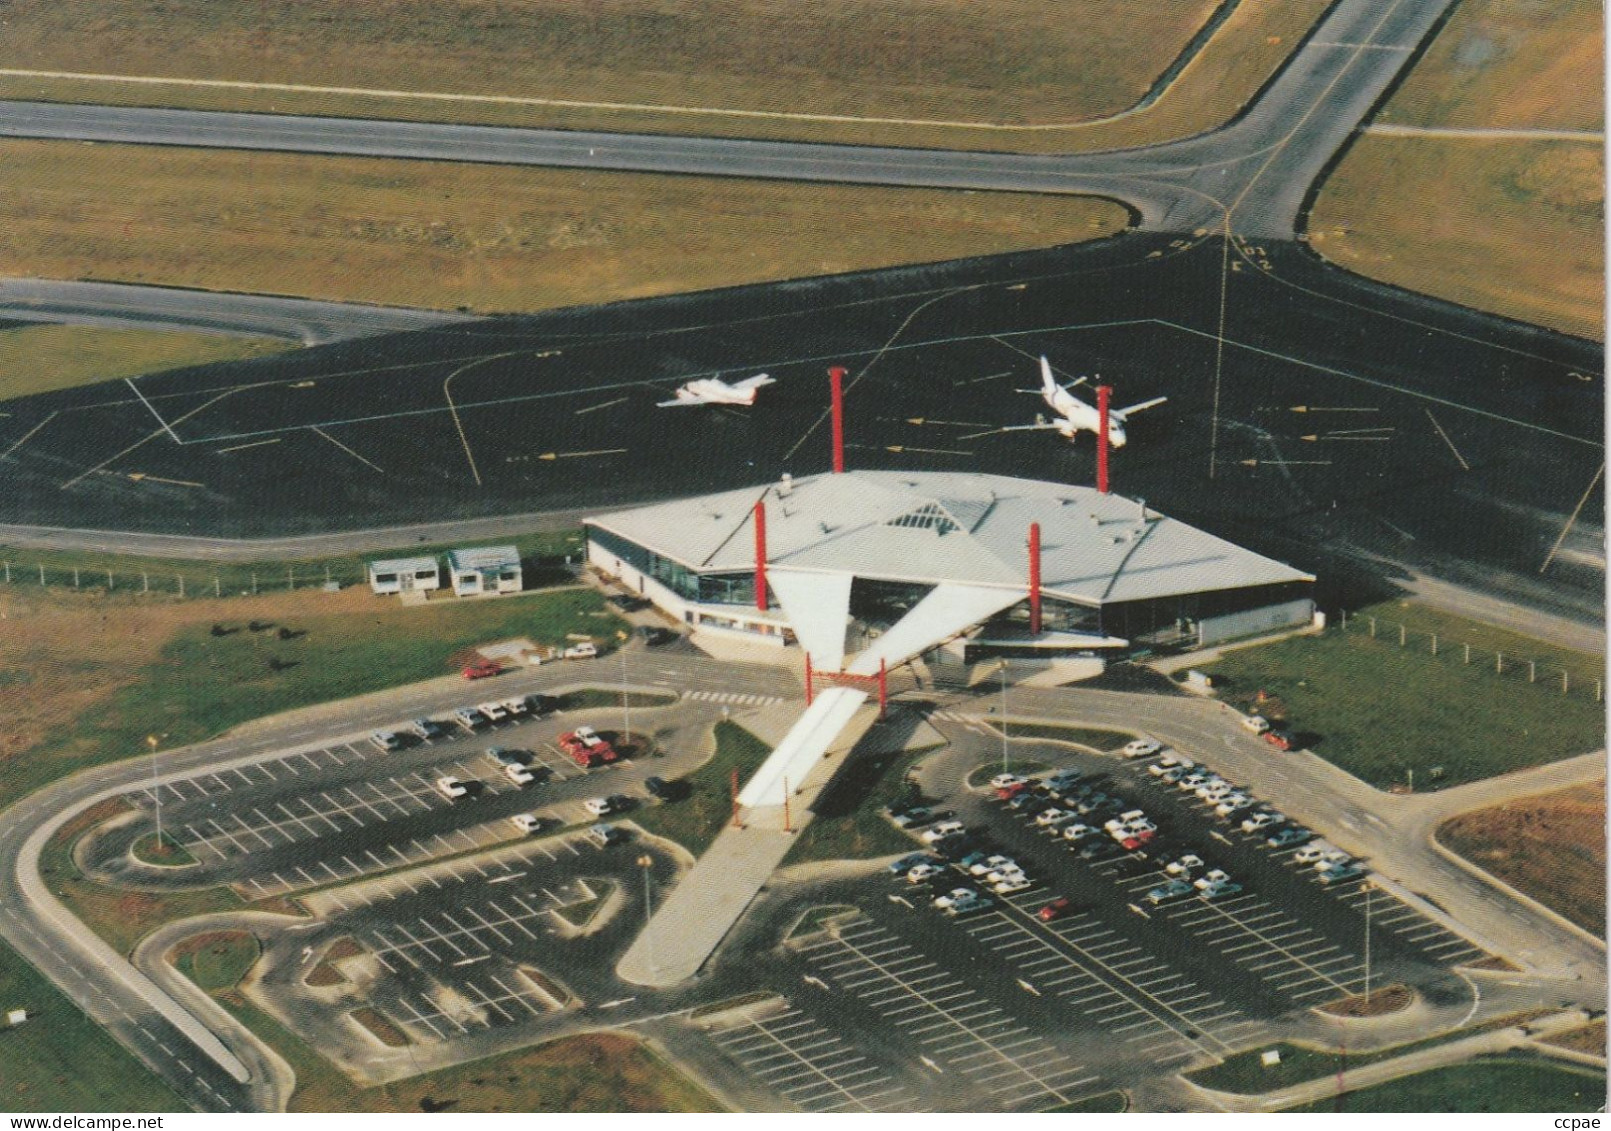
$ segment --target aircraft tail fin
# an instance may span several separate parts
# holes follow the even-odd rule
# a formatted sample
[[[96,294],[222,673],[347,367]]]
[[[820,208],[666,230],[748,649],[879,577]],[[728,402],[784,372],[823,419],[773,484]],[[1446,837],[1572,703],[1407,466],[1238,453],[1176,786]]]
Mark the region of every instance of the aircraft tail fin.
[[[732,388],[739,390],[745,390],[754,389],[776,383],[775,379],[771,378],[768,374],[763,373],[732,384]]]
[[[1040,358],[1040,365],[1043,382],[1042,391],[1048,397],[1053,395],[1057,392],[1059,387],[1054,377],[1047,357],[1043,354]]]

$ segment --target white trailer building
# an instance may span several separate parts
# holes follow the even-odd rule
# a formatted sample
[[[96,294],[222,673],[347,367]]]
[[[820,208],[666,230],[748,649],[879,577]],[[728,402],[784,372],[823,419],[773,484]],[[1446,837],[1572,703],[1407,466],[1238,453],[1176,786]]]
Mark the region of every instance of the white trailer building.
[[[422,556],[398,559],[379,560],[368,563],[368,580],[373,592],[377,594],[395,594],[413,591],[429,591],[439,589],[442,583],[439,560],[434,557]]]
[[[517,548],[512,545],[453,550],[448,555],[449,571],[454,592],[459,596],[473,596],[519,592],[523,587],[521,560]]]

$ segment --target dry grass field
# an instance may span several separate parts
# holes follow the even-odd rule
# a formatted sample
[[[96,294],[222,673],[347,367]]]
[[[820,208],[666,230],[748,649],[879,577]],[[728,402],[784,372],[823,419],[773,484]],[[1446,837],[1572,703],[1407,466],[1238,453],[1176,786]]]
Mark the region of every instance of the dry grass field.
[[[1437,832],[1440,843],[1603,938],[1606,919],[1606,791],[1603,783],[1528,798],[1462,815],[1444,823]]]
[[[1102,200],[548,170],[373,159],[13,141],[0,142],[0,191],[12,203],[0,273],[119,281],[483,311],[523,311],[1041,247],[1112,234],[1129,222],[1125,209]]]
[[[35,75],[0,75],[0,95],[25,98],[663,132],[682,132],[972,148],[1088,149],[1195,132],[1222,121],[1259,86],[1325,6],[1324,0],[1241,0],[1185,74],[1180,94],[1119,122],[1106,121],[1133,108],[1220,8],[1219,0],[1082,0],[1075,6],[1053,0],[859,0],[827,6],[768,0],[605,0],[580,6],[560,0],[351,0],[338,6],[240,0],[12,0],[0,45],[0,69],[181,80],[163,84],[93,81]],[[186,85],[184,80],[327,88],[320,91]]]
[[[247,338],[175,332],[41,324],[0,330],[0,400],[184,366],[262,356],[294,348],[292,343],[264,338]]]
[[[1316,251],[1361,274],[1482,309],[1586,337],[1604,339],[1604,146],[1597,140],[1550,141],[1500,134],[1491,138],[1368,135],[1359,139],[1327,182],[1310,217],[1309,228]],[[1589,0],[1566,0],[1551,4],[1474,0],[1462,4],[1379,118],[1382,123],[1415,127],[1508,130],[1602,130],[1604,33],[1600,5]]]
[[[1360,274],[1485,310],[1586,337],[1603,338],[1604,275],[1603,214],[1604,161],[1600,146],[1571,142],[1377,136],[1362,137],[1329,180],[1309,219],[1310,241],[1317,252]]]

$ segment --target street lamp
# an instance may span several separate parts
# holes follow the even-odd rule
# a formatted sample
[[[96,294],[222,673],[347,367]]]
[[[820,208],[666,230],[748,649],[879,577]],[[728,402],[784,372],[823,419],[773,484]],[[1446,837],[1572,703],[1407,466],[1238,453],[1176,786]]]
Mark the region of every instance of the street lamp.
[[[638,857],[636,863],[643,870],[645,906],[645,921],[644,938],[651,970],[658,969],[658,964],[655,955],[651,931],[652,913],[651,890],[651,870],[654,862],[652,856],[645,854]]]
[[[154,734],[147,736],[146,741],[151,753],[151,768],[152,792],[155,808],[156,835],[155,852],[160,859],[163,841],[163,829],[161,807],[160,788],[158,781],[156,752],[160,743],[160,737]]]
[[[1000,729],[1002,734],[1003,772],[1009,772],[1009,747],[1007,713],[1007,685],[1006,676],[1007,658],[1002,656],[998,669],[1000,681],[1001,709]]]

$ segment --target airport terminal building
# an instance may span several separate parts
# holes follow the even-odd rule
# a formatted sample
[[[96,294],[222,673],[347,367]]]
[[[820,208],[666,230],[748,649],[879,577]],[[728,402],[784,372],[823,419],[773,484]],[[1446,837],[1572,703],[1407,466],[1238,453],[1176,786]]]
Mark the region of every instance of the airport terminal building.
[[[601,515],[585,520],[589,563],[700,633],[730,634],[774,647],[804,646],[821,669],[834,670],[923,606],[912,655],[940,645],[968,662],[991,655],[1049,658],[1186,649],[1311,623],[1314,577],[1158,513],[1143,502],[1085,487],[999,476],[937,472],[854,471],[793,479]]]

